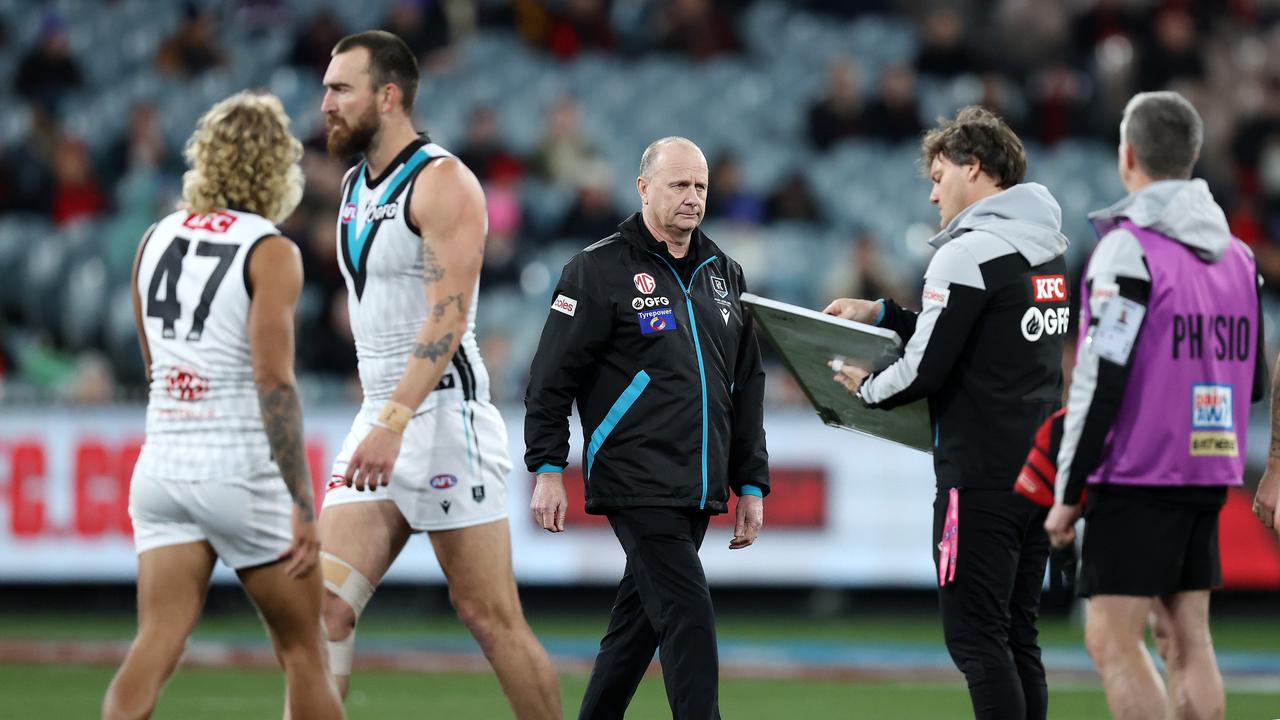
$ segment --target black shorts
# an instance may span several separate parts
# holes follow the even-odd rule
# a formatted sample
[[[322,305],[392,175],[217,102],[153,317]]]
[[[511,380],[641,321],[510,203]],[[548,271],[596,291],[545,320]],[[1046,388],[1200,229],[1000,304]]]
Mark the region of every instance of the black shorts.
[[[1095,595],[1118,595],[1156,597],[1184,591],[1208,590],[1221,586],[1221,571],[1218,538],[1218,517],[1226,498],[1227,488],[1153,488],[1126,486],[1091,485],[1086,508],[1079,594],[1084,597]]]

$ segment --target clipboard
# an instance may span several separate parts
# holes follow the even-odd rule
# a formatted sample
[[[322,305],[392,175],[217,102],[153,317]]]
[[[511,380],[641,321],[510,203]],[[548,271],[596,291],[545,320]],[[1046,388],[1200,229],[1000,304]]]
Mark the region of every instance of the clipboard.
[[[902,343],[897,333],[886,329],[826,315],[816,311],[744,292],[739,299],[750,311],[764,335],[778,352],[785,366],[804,392],[821,420],[828,425],[879,438],[929,453],[933,451],[927,400],[920,400],[889,411],[869,408],[832,379],[833,373],[826,363],[837,357],[874,372],[884,370],[903,355]]]

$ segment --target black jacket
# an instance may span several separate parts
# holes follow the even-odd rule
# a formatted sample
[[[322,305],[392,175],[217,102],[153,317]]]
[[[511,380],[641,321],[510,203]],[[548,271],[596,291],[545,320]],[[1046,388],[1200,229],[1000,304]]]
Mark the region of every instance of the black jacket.
[[[917,315],[887,300],[880,325],[896,331],[905,342],[904,357],[864,383],[859,394],[874,407],[891,408],[927,397],[932,422],[935,472],[939,486],[1009,490],[1014,485],[1041,422],[1060,407],[1063,385],[1062,354],[1069,321],[1068,288],[1064,255],[1068,240],[1059,232],[1061,210],[1046,189],[1036,184],[1020,184],[978,202],[963,211],[930,243],[939,248],[926,271],[921,312]]]
[[[738,493],[770,490],[763,425],[764,376],[755,330],[738,299],[745,290],[741,268],[699,231],[694,232],[689,255],[676,261],[649,232],[638,213],[619,225],[619,232],[579,252],[564,267],[532,366],[525,402],[526,463],[530,472],[562,469],[567,465],[570,408],[576,400],[583,427],[587,512],[600,514],[621,507],[659,506],[692,508],[714,513],[727,511],[730,486]]]

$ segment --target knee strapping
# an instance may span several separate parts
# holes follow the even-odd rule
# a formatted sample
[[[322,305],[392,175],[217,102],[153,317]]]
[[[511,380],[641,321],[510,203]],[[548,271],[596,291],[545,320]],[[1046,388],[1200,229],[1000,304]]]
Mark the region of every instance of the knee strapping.
[[[326,552],[321,552],[321,562],[324,586],[352,609],[354,619],[356,623],[374,592],[374,586],[357,570],[351,565],[337,556]],[[352,670],[355,638],[355,624],[345,638],[338,640],[329,639],[328,644],[330,671],[335,675],[350,675]]]

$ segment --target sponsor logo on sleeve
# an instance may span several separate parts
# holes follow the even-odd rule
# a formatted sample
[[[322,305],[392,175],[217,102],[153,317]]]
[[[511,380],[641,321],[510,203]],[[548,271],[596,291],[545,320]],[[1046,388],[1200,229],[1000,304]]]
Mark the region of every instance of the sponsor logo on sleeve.
[[[635,286],[639,292],[645,295],[650,295],[656,290],[656,282],[652,275],[643,272],[634,275],[633,280]]]
[[[555,299],[552,305],[552,309],[562,313],[571,317],[575,315],[577,305],[578,301],[560,293]]]
[[[948,305],[950,290],[945,288],[936,288],[925,284],[922,295],[922,304],[925,306],[935,306],[944,308]]]
[[[637,318],[641,333],[646,335],[675,330],[677,326],[675,315],[671,308],[661,308],[652,310],[647,310],[637,313]]]
[[[1032,276],[1032,280],[1034,292],[1034,301],[1038,303],[1045,302],[1067,302],[1066,280],[1064,275],[1049,275],[1047,276]]]
[[[1192,390],[1192,431],[1190,435],[1190,455],[1197,456],[1238,457],[1238,440],[1234,431],[1233,404],[1233,389],[1231,385],[1215,384],[1195,384]]]

